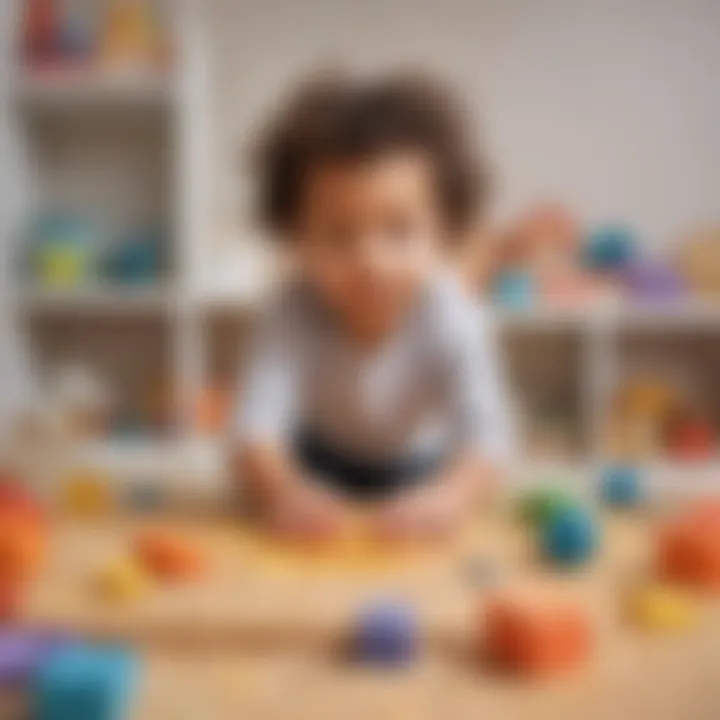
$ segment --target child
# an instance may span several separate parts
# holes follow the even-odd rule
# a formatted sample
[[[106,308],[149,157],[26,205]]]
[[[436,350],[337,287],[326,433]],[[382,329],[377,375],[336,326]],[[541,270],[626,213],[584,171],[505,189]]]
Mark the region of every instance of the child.
[[[460,112],[442,88],[417,78],[397,77],[376,82],[337,80],[307,85],[269,128],[259,156],[260,207],[265,221],[289,250],[295,265],[295,277],[266,317],[243,386],[244,396],[238,419],[238,472],[266,521],[276,530],[309,537],[337,531],[353,500],[366,502],[379,531],[406,538],[449,531],[469,508],[476,493],[510,449],[510,425],[489,320],[449,271],[449,258],[474,226],[485,190],[485,169],[476,157]]]

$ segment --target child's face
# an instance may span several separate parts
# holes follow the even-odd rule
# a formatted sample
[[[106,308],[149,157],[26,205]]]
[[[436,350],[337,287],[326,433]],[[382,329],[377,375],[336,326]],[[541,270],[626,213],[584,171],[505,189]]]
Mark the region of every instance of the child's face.
[[[366,161],[329,163],[316,169],[308,179],[296,244],[302,269],[326,302],[349,322],[361,328],[371,330],[394,318],[422,284],[440,260],[442,229],[432,166],[420,152],[398,152]]]

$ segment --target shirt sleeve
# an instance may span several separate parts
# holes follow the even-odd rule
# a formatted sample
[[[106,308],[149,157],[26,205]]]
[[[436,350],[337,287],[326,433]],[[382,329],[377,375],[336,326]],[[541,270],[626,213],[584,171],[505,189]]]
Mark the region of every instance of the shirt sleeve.
[[[450,354],[447,366],[453,436],[460,447],[476,451],[482,458],[504,465],[512,459],[517,447],[516,427],[512,413],[499,351],[499,342],[492,313],[478,304],[464,304],[454,312],[452,338],[447,347]]]
[[[292,314],[287,307],[276,307],[267,313],[256,330],[250,349],[248,363],[240,375],[235,423],[235,438],[242,443],[263,442],[284,442],[289,440],[295,423],[298,399],[299,349]]]

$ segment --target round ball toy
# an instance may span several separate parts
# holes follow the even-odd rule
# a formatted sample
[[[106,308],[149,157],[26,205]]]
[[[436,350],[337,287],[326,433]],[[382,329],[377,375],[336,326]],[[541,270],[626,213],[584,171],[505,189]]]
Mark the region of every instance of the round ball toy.
[[[361,662],[379,665],[404,665],[409,663],[416,653],[418,642],[418,631],[416,617],[411,607],[397,603],[377,603],[364,609],[357,620],[352,639],[352,648],[354,657]]]
[[[575,567],[583,564],[593,557],[599,545],[600,531],[596,521],[592,514],[582,507],[577,506],[563,509],[555,513],[541,529],[541,541],[542,551],[545,557],[554,564],[563,567]]]
[[[598,228],[591,232],[586,241],[583,251],[583,258],[586,265],[593,270],[604,271],[617,271],[625,269],[634,261],[636,254],[636,242],[633,232],[628,228],[621,225],[611,225]]]
[[[629,508],[637,506],[642,500],[643,492],[640,472],[632,466],[616,465],[605,468],[602,475],[600,486],[600,495],[604,503],[613,508]]]

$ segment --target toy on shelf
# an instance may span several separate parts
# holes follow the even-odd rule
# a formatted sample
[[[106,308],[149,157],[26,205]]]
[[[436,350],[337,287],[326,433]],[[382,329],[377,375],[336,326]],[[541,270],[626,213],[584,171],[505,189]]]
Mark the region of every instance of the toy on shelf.
[[[41,665],[31,688],[34,699],[33,717],[41,720],[116,720],[126,717],[138,681],[139,661],[131,651],[118,647],[107,647],[78,644],[57,651]]]
[[[32,681],[41,666],[55,653],[70,645],[73,641],[69,638],[57,633],[35,631],[16,628],[1,628],[0,633],[0,690],[13,688],[22,689],[26,688]]]
[[[686,294],[684,281],[680,274],[668,265],[658,261],[646,260],[636,260],[624,270],[624,285],[631,298],[636,301],[642,303],[664,304],[681,300]]]
[[[492,297],[500,306],[515,310],[531,307],[536,302],[536,291],[534,279],[529,273],[519,270],[505,270],[495,277],[492,284]]]
[[[582,251],[584,262],[590,269],[602,272],[612,272],[625,270],[632,264],[637,255],[637,240],[631,229],[621,225],[610,225],[597,228],[591,232],[587,238]]]
[[[583,565],[593,558],[600,544],[600,529],[597,521],[590,512],[579,506],[557,510],[549,519],[540,530],[541,546],[544,557],[556,566],[571,568]]]
[[[95,52],[95,13],[91,11],[90,6],[87,2],[78,2],[78,0],[64,0],[58,35],[58,51],[63,62],[73,65],[84,64],[92,60]]]
[[[140,285],[157,282],[162,275],[165,265],[165,246],[164,239],[161,234],[155,231],[138,231],[122,237],[108,250],[104,262],[104,275],[108,280],[126,285]]]
[[[26,0],[24,7],[24,17],[23,38],[25,62],[35,67],[49,65],[57,58],[58,44],[58,33],[60,18],[57,0]]]
[[[61,505],[66,512],[77,517],[97,518],[107,515],[114,506],[115,501],[110,478],[103,473],[95,470],[85,469],[75,469],[63,482],[61,488]]]
[[[146,0],[111,0],[106,13],[100,51],[101,58],[107,68],[125,70],[146,70],[155,66],[162,60],[162,56],[166,50],[166,41],[162,36],[151,4]]]
[[[416,654],[419,643],[417,622],[412,608],[401,604],[380,603],[372,605],[364,609],[357,620],[351,640],[353,657],[361,662],[378,665],[405,665],[412,661]]]
[[[567,600],[547,597],[540,598],[531,593],[525,595],[499,596],[490,600],[483,614],[483,621],[485,637],[484,650],[490,661],[511,672],[527,675],[549,675],[571,671],[588,659],[595,645],[594,631],[589,616],[578,604]]]
[[[703,298],[720,298],[720,227],[693,230],[680,240],[678,244],[679,249],[676,257],[677,265],[693,293]]]
[[[715,430],[711,422],[705,417],[699,413],[685,412],[677,415],[669,421],[665,431],[665,445],[669,456],[673,459],[688,462],[701,462],[711,460],[717,452],[717,438]]]
[[[88,284],[96,278],[99,241],[97,234],[89,223],[74,214],[53,212],[43,214],[33,223],[29,235],[29,250],[30,270],[32,277],[41,288],[50,289],[72,289]]]

